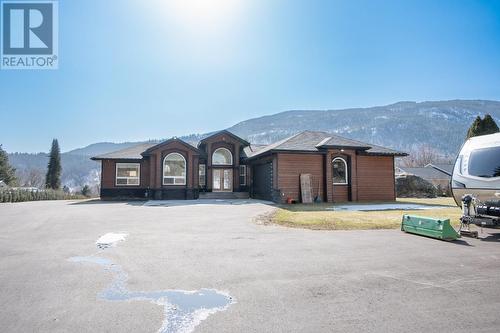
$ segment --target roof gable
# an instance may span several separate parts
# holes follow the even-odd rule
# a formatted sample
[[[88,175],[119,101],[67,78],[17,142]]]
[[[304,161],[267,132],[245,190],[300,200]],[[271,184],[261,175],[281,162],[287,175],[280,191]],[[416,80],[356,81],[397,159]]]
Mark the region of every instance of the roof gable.
[[[198,147],[203,143],[214,137],[222,135],[227,135],[241,143],[244,146],[249,146],[250,144],[249,142],[234,134],[227,130],[223,130],[216,132],[204,138],[199,142]]]
[[[200,154],[202,153],[198,148],[176,137],[169,139],[153,146],[149,148],[140,155],[145,156],[152,154],[151,153],[154,151],[169,145],[170,144],[175,143],[179,143],[184,146],[188,149]]]

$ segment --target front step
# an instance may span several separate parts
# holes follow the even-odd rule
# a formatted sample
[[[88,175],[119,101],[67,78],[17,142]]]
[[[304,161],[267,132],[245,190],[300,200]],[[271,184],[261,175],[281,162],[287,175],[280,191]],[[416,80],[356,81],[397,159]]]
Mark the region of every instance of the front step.
[[[249,199],[249,193],[247,192],[200,192],[199,195],[199,199]]]

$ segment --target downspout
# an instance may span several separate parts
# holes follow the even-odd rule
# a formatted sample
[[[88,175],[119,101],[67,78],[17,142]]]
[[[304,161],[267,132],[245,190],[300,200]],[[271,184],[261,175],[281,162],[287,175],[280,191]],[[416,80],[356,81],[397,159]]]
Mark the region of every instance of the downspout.
[[[323,196],[324,202],[328,202],[328,191],[327,182],[328,184],[327,177],[327,169],[328,151],[327,153],[323,155]]]

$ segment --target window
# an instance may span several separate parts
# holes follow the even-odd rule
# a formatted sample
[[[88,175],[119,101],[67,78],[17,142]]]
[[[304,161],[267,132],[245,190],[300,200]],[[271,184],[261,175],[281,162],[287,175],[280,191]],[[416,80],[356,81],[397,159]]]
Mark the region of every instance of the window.
[[[348,184],[348,175],[347,162],[342,158],[338,157],[334,159],[333,160],[332,164],[333,168],[333,176],[332,174],[334,184]]]
[[[239,174],[239,178],[240,186],[246,186],[247,168],[247,166],[245,165],[240,165],[239,171],[240,170]]]
[[[116,185],[131,186],[138,186],[140,183],[140,163],[116,163]]]
[[[186,185],[186,160],[181,154],[177,153],[171,153],[165,157],[163,165],[163,185]]]
[[[228,149],[224,148],[219,148],[214,151],[214,152],[212,156],[212,164],[215,165],[231,165],[233,164],[231,152]]]
[[[199,167],[199,186],[204,187],[206,184],[206,165],[204,164],[200,164]]]
[[[474,150],[470,155],[469,160],[468,171],[469,175],[479,177],[487,178],[500,177],[500,147],[489,147],[491,148],[486,148]]]

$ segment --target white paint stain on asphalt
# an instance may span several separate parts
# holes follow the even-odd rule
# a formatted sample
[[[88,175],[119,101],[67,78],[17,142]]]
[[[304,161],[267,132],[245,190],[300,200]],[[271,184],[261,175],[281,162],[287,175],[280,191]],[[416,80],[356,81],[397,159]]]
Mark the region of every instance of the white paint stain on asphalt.
[[[123,241],[127,238],[128,234],[124,233],[106,233],[106,234],[100,237],[99,238],[96,242],[96,246],[101,249],[103,249],[114,246],[119,242]]]
[[[142,291],[132,292],[127,289],[127,284],[128,276],[119,265],[114,264],[111,260],[105,258],[92,256],[85,257],[73,257],[68,260],[72,262],[97,264],[113,274],[113,280],[110,285],[97,295],[98,297],[109,301],[148,301],[164,307],[164,319],[161,328],[156,332],[163,333],[183,332],[182,333],[192,332],[195,328],[198,325],[210,315],[220,311],[226,310],[228,306],[236,302],[227,294],[213,289],[202,289],[194,291],[174,290],[166,290],[147,292]]]

